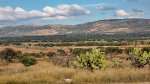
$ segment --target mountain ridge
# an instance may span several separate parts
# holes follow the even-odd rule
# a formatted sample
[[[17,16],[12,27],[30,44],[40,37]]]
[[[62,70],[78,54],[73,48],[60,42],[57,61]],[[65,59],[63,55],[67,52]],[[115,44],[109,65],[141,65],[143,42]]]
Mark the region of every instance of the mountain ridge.
[[[84,24],[70,25],[55,24],[41,25],[26,25],[12,26],[8,26],[0,28],[0,37],[9,37],[26,36],[35,36],[52,35],[70,34],[108,34],[125,33],[143,33],[147,32],[146,33],[150,31],[150,19],[109,19],[107,20],[100,20],[91,22],[83,23]]]

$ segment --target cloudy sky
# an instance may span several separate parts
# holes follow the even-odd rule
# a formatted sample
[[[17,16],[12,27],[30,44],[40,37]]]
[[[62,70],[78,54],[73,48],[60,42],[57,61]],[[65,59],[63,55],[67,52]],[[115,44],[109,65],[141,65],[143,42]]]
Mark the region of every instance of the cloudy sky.
[[[114,19],[133,18],[143,18],[150,19],[150,0],[0,0],[0,27],[11,25],[34,24],[40,24],[38,25],[45,24],[78,24],[93,21],[107,19]]]

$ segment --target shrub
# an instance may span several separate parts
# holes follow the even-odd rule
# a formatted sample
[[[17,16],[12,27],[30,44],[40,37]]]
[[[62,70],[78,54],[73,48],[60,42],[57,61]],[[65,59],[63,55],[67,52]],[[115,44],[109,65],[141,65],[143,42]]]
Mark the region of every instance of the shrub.
[[[106,49],[105,47],[105,52],[108,53],[122,53],[123,50],[118,48],[119,47],[107,47]]]
[[[64,53],[66,52],[62,49],[57,49],[57,52],[59,52],[63,54]]]
[[[143,51],[150,52],[150,47],[146,47],[141,50]]]
[[[10,48],[6,48],[6,49],[1,51],[0,54],[0,58],[3,59],[7,60],[8,62],[12,62],[12,59],[18,58],[21,53],[21,51],[16,51]]]
[[[67,52],[65,50],[61,49],[57,49],[57,55],[62,56],[66,56],[67,54]]]
[[[42,52],[38,53],[24,53],[27,55],[38,58],[42,58],[42,57],[46,56],[46,54]]]
[[[46,56],[46,53],[40,52],[39,55],[39,57],[43,57]]]
[[[29,66],[37,64],[36,63],[36,59],[31,56],[28,56],[25,54],[20,57],[20,62],[26,66]]]
[[[96,49],[94,49],[94,51],[93,49],[91,53],[89,52],[85,53],[87,54],[82,54],[82,53],[78,56],[77,57],[75,61],[74,60],[74,64],[76,67],[85,68],[91,70],[93,72],[94,69],[101,69],[105,68],[107,64],[106,59],[105,53],[103,52],[96,51]]]
[[[135,67],[142,68],[147,64],[150,64],[150,51],[149,53],[145,51],[143,52],[142,53],[142,49],[138,48],[134,48],[134,50],[130,53],[130,57],[126,59],[132,60],[131,61],[131,65]]]
[[[48,57],[51,57],[57,54],[53,52],[50,52],[48,53],[47,54]]]
[[[128,54],[134,50],[134,48],[127,48],[123,51],[126,51],[124,52]]]
[[[76,49],[72,49],[71,52],[72,54],[76,55],[80,55],[81,53],[84,54],[87,52],[91,52],[93,50],[90,48],[86,49],[82,48],[74,48]]]

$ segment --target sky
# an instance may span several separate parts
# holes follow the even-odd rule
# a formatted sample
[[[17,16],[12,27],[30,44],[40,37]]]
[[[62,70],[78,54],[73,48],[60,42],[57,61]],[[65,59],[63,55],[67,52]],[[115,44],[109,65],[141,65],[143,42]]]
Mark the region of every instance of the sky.
[[[139,18],[150,19],[150,0],[0,0],[0,27],[7,26],[12,25],[10,26],[17,25],[30,25],[34,24],[38,25],[51,24],[69,24],[67,25],[74,24],[78,24],[100,20],[111,19],[116,19],[135,18]]]

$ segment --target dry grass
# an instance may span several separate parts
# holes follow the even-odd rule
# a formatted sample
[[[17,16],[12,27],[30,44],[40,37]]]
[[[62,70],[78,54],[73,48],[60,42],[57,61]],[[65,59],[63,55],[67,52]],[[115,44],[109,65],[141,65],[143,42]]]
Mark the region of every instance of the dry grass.
[[[96,46],[63,46],[59,47],[61,46],[47,47],[45,48],[44,46],[44,48],[32,46],[32,47],[27,46],[29,47],[17,46],[10,45],[8,46],[1,46],[0,44],[0,51],[5,49],[6,48],[11,48],[17,51],[22,51],[23,53],[27,52],[28,53],[34,53],[32,52],[37,53],[44,52],[44,53],[48,51],[56,51],[58,49],[63,49],[76,48],[96,48]]]
[[[123,60],[126,56],[127,55],[122,56],[122,53],[121,55],[117,55],[114,59],[110,60],[110,65],[113,65],[113,62],[114,60],[121,61],[121,62],[123,66],[122,68],[108,68],[105,70],[97,70],[93,73],[89,71],[85,70],[80,70],[82,69],[77,70],[72,68],[66,68],[55,66],[52,64],[46,61],[48,58],[40,59],[38,59],[39,63],[35,65],[30,67],[26,67],[24,66],[20,63],[13,63],[9,64],[4,62],[0,62],[0,84],[60,84],[65,83],[64,80],[64,79],[68,79],[68,78],[73,80],[73,84],[91,84],[110,83],[127,83],[147,82],[150,84],[150,70],[149,68],[137,69],[129,67],[130,63],[127,63],[129,62]],[[0,46],[0,50],[2,50],[9,47],[10,48],[12,48],[16,50],[20,50],[24,52],[29,52],[27,53],[33,52],[37,53],[39,52],[43,52],[44,50],[28,48],[18,48],[14,46]],[[52,48],[47,48],[50,49],[56,49],[61,47],[54,47]],[[65,48],[67,47],[63,47],[61,48]],[[76,47],[72,47],[70,48],[74,48]],[[84,48],[86,48],[85,46]],[[5,66],[2,66],[3,65]]]
[[[142,69],[136,69],[128,67],[124,68],[109,68],[105,70],[98,70],[93,73],[89,71],[85,70],[78,70],[71,68],[65,68],[52,65],[52,64],[45,61],[42,61],[37,64],[37,65],[29,67],[24,67],[22,64],[18,63],[14,63],[4,66],[0,66],[0,84],[63,84],[64,82],[63,80],[67,78],[69,78],[73,80],[73,84],[91,84],[110,83],[117,83],[139,82],[150,82],[150,69],[146,68]]]
[[[0,46],[0,51],[5,49],[6,48],[11,48],[17,51],[20,51],[30,53],[34,53],[32,52],[37,53],[42,52],[44,50],[37,49],[27,48],[23,47],[11,46]]]

